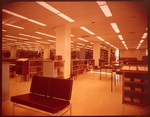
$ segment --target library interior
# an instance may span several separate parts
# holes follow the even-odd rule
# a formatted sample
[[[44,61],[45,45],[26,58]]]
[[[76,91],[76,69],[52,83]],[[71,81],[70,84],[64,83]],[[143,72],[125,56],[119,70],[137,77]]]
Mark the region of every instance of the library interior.
[[[115,115],[119,116],[130,115],[139,116],[144,115],[146,116],[150,114],[149,102],[150,98],[150,81],[148,77],[148,9],[147,0],[143,1],[138,1],[29,1],[25,1],[3,2],[2,7],[2,92],[2,116],[45,116],[49,115],[60,116],[108,116]]]

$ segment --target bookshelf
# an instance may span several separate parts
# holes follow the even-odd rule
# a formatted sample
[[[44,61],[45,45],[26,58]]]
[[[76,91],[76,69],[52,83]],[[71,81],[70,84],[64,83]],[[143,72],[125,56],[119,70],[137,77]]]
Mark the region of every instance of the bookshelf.
[[[123,72],[123,103],[131,104],[136,105],[147,105],[148,103],[148,75],[147,73],[149,72],[141,71],[126,71],[128,72]]]
[[[66,61],[58,60],[53,60],[55,61],[49,60],[43,60],[43,76],[48,77],[60,78],[64,78],[64,62]]]
[[[32,78],[33,75],[41,75],[39,76],[43,75],[43,60],[41,59],[30,59],[29,62],[29,70],[28,68],[29,72],[28,77],[31,78]]]
[[[145,65],[149,64],[148,63],[148,56],[142,56],[142,63]]]
[[[100,53],[100,57],[103,62],[103,65],[106,65],[108,62],[108,51],[103,49],[101,49]]]
[[[90,68],[88,67],[93,68],[94,68],[94,59],[71,59],[71,74],[76,74],[77,75],[83,73],[83,72],[88,70]]]

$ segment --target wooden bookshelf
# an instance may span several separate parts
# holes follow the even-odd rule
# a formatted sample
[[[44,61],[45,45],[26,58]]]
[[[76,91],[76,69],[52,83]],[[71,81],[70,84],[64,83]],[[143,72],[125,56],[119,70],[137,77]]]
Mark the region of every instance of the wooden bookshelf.
[[[93,59],[93,50],[89,49],[85,49],[85,59]]]
[[[104,64],[103,65],[107,64],[108,62],[108,51],[103,49],[101,49],[100,53],[100,57]]]
[[[29,72],[28,77],[31,78],[32,78],[33,75],[41,75],[39,76],[43,75],[43,60],[41,59],[30,59],[29,62],[29,70],[28,68]]]
[[[148,56],[142,56],[142,63],[145,65],[149,64],[148,63]]]
[[[89,68],[94,68],[94,59],[71,59],[71,74],[76,74],[77,75],[83,73],[84,71],[88,71]]]
[[[147,105],[148,103],[148,72],[144,71],[125,71],[127,72],[123,72],[123,99],[123,103],[137,105]]]
[[[41,50],[40,52],[36,51],[22,50],[17,50],[16,55],[17,58],[42,58],[43,57],[43,53]]]

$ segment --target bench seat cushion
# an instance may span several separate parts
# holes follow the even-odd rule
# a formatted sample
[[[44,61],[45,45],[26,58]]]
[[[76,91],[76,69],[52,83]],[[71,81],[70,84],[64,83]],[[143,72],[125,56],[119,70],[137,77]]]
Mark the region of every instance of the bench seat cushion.
[[[60,100],[52,98],[39,95],[31,93],[27,93],[29,94],[25,94],[11,97],[11,101],[21,104],[35,108],[40,109],[44,111],[46,111],[54,114],[68,106],[71,103],[68,101],[64,100]]]

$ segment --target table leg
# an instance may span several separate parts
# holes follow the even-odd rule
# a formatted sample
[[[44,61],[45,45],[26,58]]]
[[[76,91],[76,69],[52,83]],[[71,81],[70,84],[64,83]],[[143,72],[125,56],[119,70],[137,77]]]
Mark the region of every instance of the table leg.
[[[113,73],[111,73],[111,93],[113,90]]]
[[[101,79],[101,67],[100,69],[100,81]]]

